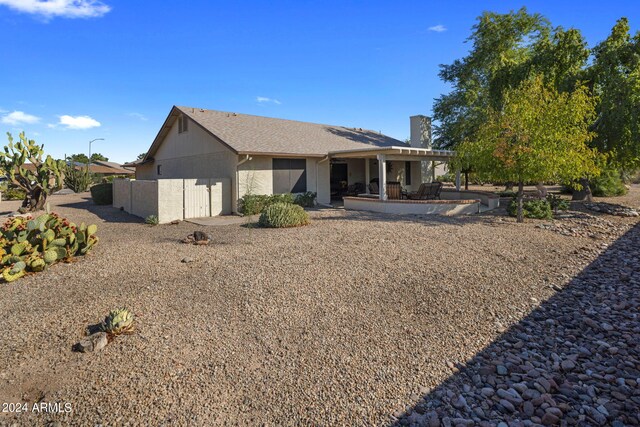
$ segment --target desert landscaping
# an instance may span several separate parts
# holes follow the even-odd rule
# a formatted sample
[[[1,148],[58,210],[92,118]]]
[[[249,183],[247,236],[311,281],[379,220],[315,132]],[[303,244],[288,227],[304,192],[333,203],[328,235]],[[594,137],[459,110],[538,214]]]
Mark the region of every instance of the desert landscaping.
[[[330,209],[312,210],[310,226],[285,229],[258,229],[249,223],[204,227],[185,222],[154,227],[111,206],[95,206],[87,193],[49,197],[53,210],[74,220],[97,224],[100,243],[84,258],[0,286],[1,340],[0,402],[70,402],[71,412],[0,414],[0,425],[494,425],[553,425],[560,419],[591,425],[638,425],[640,408],[639,301],[638,252],[640,244],[636,217],[620,217],[589,211],[577,205],[555,220],[529,220],[520,224],[499,212],[459,217],[396,216]],[[71,347],[110,310],[123,305],[136,315],[136,333],[119,337],[98,353],[78,353]],[[209,246],[180,243],[196,229],[212,235]],[[623,201],[629,206],[640,206],[640,188],[634,185]],[[20,202],[1,202],[4,213],[17,208]]]
[[[6,136],[0,147],[0,427],[213,426],[547,427],[640,426],[640,9],[631,2],[366,2],[191,2],[187,5],[107,0],[0,0],[7,63],[0,88],[0,125]]]

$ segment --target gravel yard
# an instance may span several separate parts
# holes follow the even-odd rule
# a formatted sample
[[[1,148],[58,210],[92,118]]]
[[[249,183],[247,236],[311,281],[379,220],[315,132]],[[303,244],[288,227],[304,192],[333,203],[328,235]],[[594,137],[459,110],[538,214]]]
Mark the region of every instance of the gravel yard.
[[[238,226],[202,227],[187,223],[154,227],[113,208],[94,206],[85,195],[52,196],[53,209],[77,222],[97,223],[100,242],[87,258],[0,286],[0,402],[28,402],[28,413],[0,414],[0,425],[39,425],[57,421],[64,425],[384,425],[497,424],[501,419],[551,423],[564,418],[576,422],[638,424],[640,415],[640,327],[638,317],[640,289],[640,230],[637,219],[592,214],[552,221],[519,223],[496,214],[467,217],[399,217],[340,211],[314,212],[310,227],[276,230]],[[88,325],[98,323],[110,309],[125,305],[137,315],[137,332],[117,339],[99,353],[80,354],[70,351]],[[71,403],[72,413],[54,414],[33,413],[30,406],[37,402]],[[185,245],[178,241],[198,228],[212,234],[210,246]],[[634,187],[624,203],[640,207],[640,188]],[[0,211],[13,210],[16,202],[1,202]]]

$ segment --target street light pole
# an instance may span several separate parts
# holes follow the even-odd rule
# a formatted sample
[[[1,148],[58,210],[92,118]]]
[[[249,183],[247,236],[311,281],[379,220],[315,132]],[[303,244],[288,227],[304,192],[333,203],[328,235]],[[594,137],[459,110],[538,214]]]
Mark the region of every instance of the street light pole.
[[[104,138],[97,138],[90,141],[89,142],[89,154],[86,171],[87,171],[87,176],[89,173],[89,166],[91,162],[91,144],[96,141],[102,140],[103,142]]]

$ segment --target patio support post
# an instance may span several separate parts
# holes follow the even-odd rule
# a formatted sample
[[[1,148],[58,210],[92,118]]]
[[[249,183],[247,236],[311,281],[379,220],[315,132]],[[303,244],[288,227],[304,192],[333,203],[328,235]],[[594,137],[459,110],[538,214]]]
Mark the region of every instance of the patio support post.
[[[370,193],[369,187],[370,177],[370,161],[369,157],[364,159],[365,163],[365,193],[368,194]]]
[[[386,156],[382,154],[377,154],[379,173],[378,172],[379,181],[379,196],[380,200],[387,200],[386,187]]]
[[[456,174],[455,184],[456,186],[456,191],[460,191],[461,187],[461,171],[457,169]]]

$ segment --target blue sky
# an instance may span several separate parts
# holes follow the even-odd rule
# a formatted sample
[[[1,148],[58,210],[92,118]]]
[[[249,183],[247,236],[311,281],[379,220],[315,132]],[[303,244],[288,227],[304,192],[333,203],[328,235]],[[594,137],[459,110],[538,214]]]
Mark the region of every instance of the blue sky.
[[[45,144],[45,150],[56,157],[88,151],[88,140],[106,138],[93,144],[93,149],[118,162],[133,160],[149,146],[173,104],[372,129],[404,140],[409,134],[409,115],[431,113],[433,99],[448,89],[437,77],[438,65],[464,56],[470,45],[464,43],[477,16],[485,10],[504,12],[526,6],[530,12],[541,12],[555,25],[580,28],[591,46],[606,37],[618,17],[629,17],[633,33],[640,28],[640,4],[635,1],[454,1],[255,1],[221,2],[205,0],[162,2],[139,0],[0,0],[0,36],[3,41],[3,65],[0,71],[0,124],[3,131],[27,131],[27,136]]]

